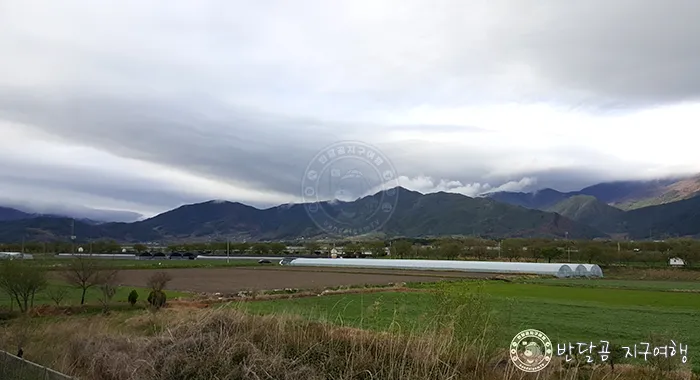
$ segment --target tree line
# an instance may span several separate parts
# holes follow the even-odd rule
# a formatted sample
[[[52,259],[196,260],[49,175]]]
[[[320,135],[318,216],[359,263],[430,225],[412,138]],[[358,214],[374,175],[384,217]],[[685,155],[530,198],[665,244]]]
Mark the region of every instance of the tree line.
[[[493,240],[474,238],[442,238],[438,239],[408,239],[322,242],[229,242],[185,243],[171,244],[166,247],[156,248],[141,244],[135,244],[129,247],[129,252],[142,253],[148,252],[210,254],[291,255],[319,255],[328,256],[334,247],[346,256],[361,257],[369,254],[374,257],[389,255],[393,258],[415,258],[458,259],[550,262],[554,260],[584,262],[600,264],[620,264],[639,263],[658,264],[666,262],[672,257],[681,258],[689,267],[700,262],[700,241],[689,239],[677,239],[662,241],[602,241],[580,240],[526,239],[517,238],[498,240]],[[54,252],[70,252],[73,247],[70,243],[29,243],[22,244],[0,244],[0,251],[22,251],[27,253]],[[81,244],[85,252],[98,253],[121,253],[123,246],[113,241],[96,241],[88,244]],[[291,251],[289,246],[302,248]]]
[[[120,285],[120,270],[112,266],[107,265],[99,259],[94,259],[87,257],[75,257],[70,259],[58,270],[50,270],[33,260],[21,260],[5,259],[0,261],[0,290],[6,293],[10,300],[10,311],[16,305],[21,313],[26,313],[34,307],[35,297],[42,292],[59,307],[68,295],[71,287],[78,290],[80,295],[80,305],[85,305],[87,292],[91,289],[98,289],[98,295],[97,300],[101,306],[104,313],[109,312],[109,307]],[[155,272],[148,280],[148,286],[150,290],[147,301],[151,307],[157,309],[165,305],[166,299],[163,289],[172,278],[167,272]],[[138,298],[138,294],[134,289],[127,299],[133,306]],[[52,281],[61,281],[67,286],[52,284]]]

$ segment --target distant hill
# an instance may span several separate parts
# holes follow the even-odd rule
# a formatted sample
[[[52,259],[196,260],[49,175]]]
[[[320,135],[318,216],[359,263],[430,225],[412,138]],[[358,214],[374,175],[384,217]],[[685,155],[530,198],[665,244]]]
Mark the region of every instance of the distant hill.
[[[0,221],[12,221],[21,219],[25,219],[33,217],[33,215],[21,211],[13,208],[5,207],[0,206]]]
[[[211,201],[182,206],[148,219],[131,223],[108,223],[96,225],[75,221],[75,233],[78,239],[112,239],[124,242],[224,239],[273,240],[289,240],[302,237],[315,238],[327,236],[308,216],[304,205],[283,205],[262,210],[244,204],[232,202]],[[557,214],[510,205],[486,198],[472,198],[462,195],[443,192],[425,195],[397,187],[399,193],[398,202],[392,217],[381,232],[389,236],[419,237],[449,235],[478,235],[492,237],[563,237],[567,232],[570,238],[590,238],[606,236],[599,230]],[[39,217],[25,220],[0,222],[0,241],[15,241],[25,234],[28,239],[45,240],[67,240],[70,235],[71,219]],[[380,202],[382,192],[351,202],[324,202],[320,206],[330,215],[358,220],[368,217]]]
[[[129,211],[109,210],[96,209],[82,206],[59,206],[45,206],[41,207],[19,206],[12,207],[0,206],[0,221],[7,221],[34,218],[38,217],[61,218],[74,218],[89,224],[100,224],[110,222],[132,222],[142,218],[141,214]]]
[[[622,209],[631,210],[651,206],[671,203],[692,198],[700,195],[700,175],[694,177],[671,181],[659,181],[658,183],[648,185],[647,189],[642,192],[617,199],[612,204]]]
[[[593,227],[605,231],[614,231],[618,229],[616,225],[626,212],[600,201],[596,197],[588,195],[575,195],[560,202],[553,206],[548,208],[547,211],[555,212],[570,219]]]
[[[515,192],[497,192],[485,194],[483,196],[503,202],[524,207],[541,210],[547,210],[565,199],[580,195],[593,196],[602,202],[623,210],[630,210],[650,206],[669,203],[691,198],[700,194],[700,174],[692,177],[645,181],[622,181],[602,183],[587,187],[579,191],[563,192],[548,188],[529,193]]]
[[[519,206],[531,209],[545,210],[578,193],[564,193],[550,188],[546,188],[531,193],[519,192],[497,192],[485,194],[486,197],[505,203]]]
[[[544,189],[533,193],[511,192],[500,192],[483,195],[486,197],[502,202],[538,210],[557,213],[574,221],[585,224],[608,234],[623,235],[636,239],[649,238],[663,238],[677,236],[700,236],[700,222],[697,218],[700,213],[700,175],[686,178],[649,181],[626,181],[602,183],[573,192],[561,192],[551,189]]]
[[[674,202],[626,211],[620,221],[619,231],[629,234],[629,238],[640,239],[652,237],[657,238],[685,237],[700,236],[700,195],[695,197]]]

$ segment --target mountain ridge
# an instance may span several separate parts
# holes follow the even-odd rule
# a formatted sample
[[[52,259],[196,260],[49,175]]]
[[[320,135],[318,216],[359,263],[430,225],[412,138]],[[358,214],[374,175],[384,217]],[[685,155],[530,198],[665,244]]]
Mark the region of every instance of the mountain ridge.
[[[530,192],[496,192],[483,194],[483,196],[507,203],[535,209],[544,210],[568,198],[579,195],[585,195],[592,196],[609,205],[624,210],[631,210],[645,207],[670,203],[691,198],[700,194],[700,174],[695,175],[651,180],[629,181],[615,181],[599,183],[577,191],[563,192],[549,188],[545,188]]]
[[[82,239],[111,239],[123,242],[138,242],[147,241],[221,239],[274,240],[301,238],[323,238],[331,235],[319,229],[307,213],[307,204],[283,205],[262,209],[236,202],[207,201],[178,207],[144,220],[130,223],[108,223],[95,225],[75,221],[75,235]],[[585,238],[605,237],[605,233],[557,214],[510,205],[485,198],[473,198],[460,194],[444,192],[425,194],[398,187],[399,194],[393,215],[379,232],[387,236],[417,237],[434,235],[457,234],[499,237],[561,237],[565,236]],[[71,233],[69,219],[40,217],[10,222],[0,222],[0,241],[8,241],[20,235],[28,235],[39,240],[66,239]],[[348,218],[340,211],[348,211],[349,221],[363,220],[371,210],[375,210],[389,189],[351,202],[320,202],[320,207],[329,215],[339,218]]]

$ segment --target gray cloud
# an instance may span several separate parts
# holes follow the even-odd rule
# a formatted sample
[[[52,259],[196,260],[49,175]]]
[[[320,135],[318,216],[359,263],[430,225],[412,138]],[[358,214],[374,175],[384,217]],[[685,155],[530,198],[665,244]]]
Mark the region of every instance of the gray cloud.
[[[451,121],[450,110],[468,108],[463,113],[470,117],[481,107],[548,105],[553,111],[613,119],[656,107],[695,101],[700,93],[700,26],[696,21],[700,6],[697,1],[587,1],[574,4],[558,1],[442,1],[330,2],[304,0],[261,4],[246,2],[179,4],[168,7],[126,1],[112,7],[73,3],[4,1],[0,8],[0,123],[5,123],[5,150],[0,156],[0,176],[6,198],[50,199],[77,204],[89,198],[94,207],[112,207],[153,213],[184,204],[221,196],[262,207],[299,200],[301,180],[309,160],[326,145],[348,139],[365,141],[381,148],[407,183],[471,192],[503,186],[547,187],[572,190],[600,181],[641,177],[651,163],[622,156],[613,148],[601,148],[595,139],[566,138],[543,128],[535,118],[498,122],[504,129],[496,132],[488,123]],[[18,148],[24,140],[45,148],[34,157]],[[411,114],[428,109],[446,117],[413,120]],[[653,166],[658,171],[691,171],[700,167],[678,168],[666,162]],[[576,125],[559,124],[562,132],[597,126],[593,120]],[[604,130],[590,132],[605,140]],[[521,140],[508,137],[523,132]]]

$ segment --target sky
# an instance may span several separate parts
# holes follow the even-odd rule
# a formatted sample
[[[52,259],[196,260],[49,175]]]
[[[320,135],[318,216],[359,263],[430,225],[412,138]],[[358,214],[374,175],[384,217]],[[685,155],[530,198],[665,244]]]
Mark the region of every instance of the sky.
[[[184,204],[216,199],[236,201],[259,207],[303,201],[302,181],[313,157],[334,142],[355,141],[375,147],[391,164],[401,186],[424,193],[448,191],[474,196],[489,191],[528,191],[549,186],[566,192],[604,181],[659,178],[700,172],[695,126],[700,122],[700,1],[594,0],[575,2],[556,0],[371,0],[152,1],[76,1],[0,0],[0,204],[47,209],[89,208],[131,211],[150,216]]]

